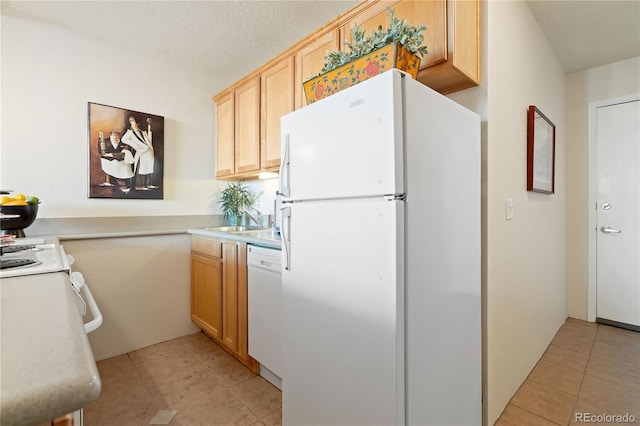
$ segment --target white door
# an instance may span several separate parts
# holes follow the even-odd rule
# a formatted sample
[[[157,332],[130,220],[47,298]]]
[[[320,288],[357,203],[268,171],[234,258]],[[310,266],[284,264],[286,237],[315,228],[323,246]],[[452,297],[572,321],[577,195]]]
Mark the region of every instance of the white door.
[[[401,72],[392,70],[282,117],[281,123],[282,135],[281,191],[285,198],[295,200],[326,199],[371,196],[403,193],[403,140],[401,82]]]
[[[352,200],[340,202],[300,202],[285,208],[282,226],[283,250],[283,283],[282,306],[283,330],[283,425],[388,425],[404,423],[404,288],[402,255],[403,247],[402,221],[404,206],[402,202]]]
[[[596,254],[597,258],[596,273],[596,318],[640,327],[640,101],[636,100],[597,108],[597,128],[596,132],[597,154],[597,173]]]

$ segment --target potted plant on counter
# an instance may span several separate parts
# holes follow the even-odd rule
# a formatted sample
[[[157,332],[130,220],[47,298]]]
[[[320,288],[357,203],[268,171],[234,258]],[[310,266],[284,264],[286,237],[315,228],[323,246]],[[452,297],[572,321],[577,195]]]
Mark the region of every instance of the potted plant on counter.
[[[385,29],[380,26],[368,36],[357,24],[352,30],[352,41],[344,43],[348,50],[328,52],[325,56],[325,63],[319,75],[303,83],[303,86],[308,105],[390,69],[397,68],[408,73],[415,79],[417,78],[421,57],[427,54],[427,47],[422,45],[424,38],[422,33],[427,27],[423,25],[417,26],[412,26],[404,19],[394,18],[394,10],[387,6],[387,12],[389,19],[389,26]]]
[[[222,192],[219,202],[225,219],[228,218],[231,226],[238,226],[238,218],[246,208],[252,207],[254,198],[253,196],[246,186],[240,183],[235,183],[231,182]]]

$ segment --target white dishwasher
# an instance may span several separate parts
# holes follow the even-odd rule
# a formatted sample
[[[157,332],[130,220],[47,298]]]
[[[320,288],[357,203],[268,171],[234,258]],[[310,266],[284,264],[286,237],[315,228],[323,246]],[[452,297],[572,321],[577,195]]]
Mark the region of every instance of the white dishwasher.
[[[260,375],[280,389],[282,388],[281,372],[282,368],[282,336],[281,303],[281,250],[252,245],[248,245],[247,263],[248,267],[248,350],[249,354],[260,363]]]

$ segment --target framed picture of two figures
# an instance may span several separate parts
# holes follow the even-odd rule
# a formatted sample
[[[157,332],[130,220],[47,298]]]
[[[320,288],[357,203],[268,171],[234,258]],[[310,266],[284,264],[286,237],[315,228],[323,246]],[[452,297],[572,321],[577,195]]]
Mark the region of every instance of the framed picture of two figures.
[[[88,102],[89,198],[152,199],[163,199],[164,139],[164,117],[117,107]]]

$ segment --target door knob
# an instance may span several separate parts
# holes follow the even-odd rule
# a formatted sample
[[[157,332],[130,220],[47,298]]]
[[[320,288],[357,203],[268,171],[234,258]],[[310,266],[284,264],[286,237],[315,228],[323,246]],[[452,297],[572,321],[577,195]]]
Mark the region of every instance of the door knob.
[[[621,231],[619,230],[613,229],[608,226],[602,226],[601,228],[601,232],[607,234],[621,234]]]

